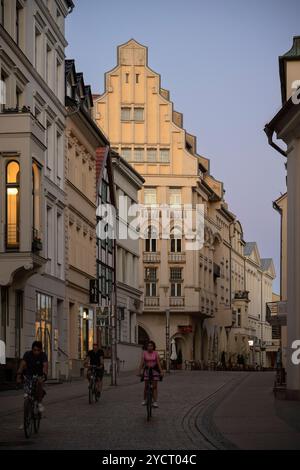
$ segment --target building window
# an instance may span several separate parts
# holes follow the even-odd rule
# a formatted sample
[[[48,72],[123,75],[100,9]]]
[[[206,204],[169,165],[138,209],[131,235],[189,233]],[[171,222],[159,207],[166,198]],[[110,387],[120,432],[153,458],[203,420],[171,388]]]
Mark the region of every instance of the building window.
[[[129,73],[125,73],[125,83],[127,83],[128,85],[129,81]]]
[[[64,223],[63,216],[60,212],[57,215],[57,245],[56,249],[57,253],[57,273],[58,277],[62,279],[63,277],[63,263],[64,257],[63,259],[64,247]]]
[[[45,351],[48,357],[49,366],[51,365],[52,353],[52,297],[41,293],[37,292],[36,297],[36,310],[35,335],[37,340],[42,341],[44,351]]]
[[[11,161],[7,164],[6,171],[6,247],[9,249],[19,249],[19,205],[20,201],[19,190],[19,186],[20,170],[19,163],[15,161]]]
[[[180,207],[181,205],[181,189],[179,188],[170,188],[169,191],[169,202],[170,206],[176,207]]]
[[[41,33],[36,27],[35,32],[35,58],[34,62],[36,70],[42,75],[42,66],[41,68],[42,60],[42,44],[43,46],[42,35]]]
[[[172,234],[171,233],[171,238],[170,243],[171,253],[181,253],[182,249],[182,242],[181,238],[174,238],[176,237]]]
[[[1,17],[0,15],[0,23],[4,28],[5,24],[5,0],[0,0],[0,11],[1,9],[0,13]]]
[[[71,98],[72,100],[73,96],[73,88],[72,84],[69,79],[66,84],[66,93],[67,97]]]
[[[52,89],[52,50],[48,44],[47,43],[46,52],[46,81],[49,87]]]
[[[113,289],[113,273],[112,269],[108,268],[107,271],[107,295],[110,297],[112,293]]]
[[[157,153],[156,149],[147,149],[147,161],[150,162],[156,162],[157,157]]]
[[[177,297],[182,295],[182,289],[181,285],[182,281],[182,268],[170,268],[171,291],[171,296],[173,297]]]
[[[135,79],[136,77],[136,84],[140,83],[139,82],[139,76],[141,75],[137,74],[136,73]]]
[[[168,149],[160,149],[160,162],[164,163],[168,163],[170,160],[170,150]]]
[[[32,202],[33,224],[33,237],[35,238],[39,238],[40,226],[40,208],[41,204],[40,199],[40,170],[37,164],[34,162],[32,166]]]
[[[0,106],[6,106],[8,103],[7,99],[8,95],[7,90],[8,79],[8,75],[2,70],[1,72],[0,91]]]
[[[47,168],[51,174],[54,164],[54,128],[53,124],[49,121],[47,119],[46,128],[46,148],[47,146],[46,153],[46,162]]]
[[[182,268],[172,267],[174,268],[170,268],[170,277],[171,281],[182,281]]]
[[[139,107],[135,107],[137,108],[134,108],[134,120],[137,121],[143,121],[144,119],[144,108]]]
[[[52,208],[48,206],[47,205],[46,222],[47,244],[47,258],[50,262],[50,265],[53,256],[52,243],[53,238],[52,233]]]
[[[57,58],[56,63],[56,94],[59,99],[62,100],[61,85],[63,83],[62,70],[62,64]]]
[[[131,119],[131,108],[129,107],[122,107],[121,110],[121,121],[127,121]]]
[[[132,154],[131,148],[122,148],[121,150],[121,154],[124,159],[128,161],[132,160],[131,159],[131,152]]]
[[[146,296],[148,297],[152,297],[157,295],[157,268],[145,268],[145,278]]]
[[[20,45],[20,23],[21,11],[22,7],[19,1],[17,0],[16,5],[16,42],[19,47]]]
[[[58,131],[56,134],[56,156],[57,166],[56,164],[57,172],[57,178],[58,182],[61,182],[63,178],[63,170],[64,160],[63,141],[64,139],[62,134]]]
[[[135,148],[134,151],[134,159],[137,163],[138,162],[144,161],[144,149],[142,148]]]
[[[108,202],[108,186],[107,182],[103,180],[101,183],[101,203],[104,204]]]
[[[157,235],[156,231],[153,227],[149,226],[147,230],[147,237],[145,240],[145,251],[148,252],[156,252],[157,250]]]
[[[149,205],[153,205],[157,204],[157,199],[156,188],[145,188],[144,191],[144,204]]]
[[[100,291],[101,295],[105,297],[107,295],[106,284],[106,270],[105,266],[101,266],[100,284]]]

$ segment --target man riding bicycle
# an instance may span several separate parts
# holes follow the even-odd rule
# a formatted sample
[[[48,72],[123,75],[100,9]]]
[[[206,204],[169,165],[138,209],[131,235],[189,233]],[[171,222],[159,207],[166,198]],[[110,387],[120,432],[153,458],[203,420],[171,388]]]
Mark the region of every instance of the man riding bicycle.
[[[32,343],[32,347],[31,351],[27,351],[24,355],[17,372],[17,383],[22,383],[22,375],[28,378],[32,378],[34,376],[38,376],[37,387],[36,392],[38,404],[38,409],[41,414],[44,410],[44,406],[42,405],[42,401],[45,394],[43,387],[43,383],[47,380],[48,368],[48,360],[47,355],[43,352],[42,341],[35,341]]]
[[[93,367],[95,368],[96,382],[96,388],[98,396],[99,397],[101,393],[102,385],[102,381],[104,373],[104,351],[100,348],[99,348],[97,343],[93,343],[93,349],[89,351],[86,358],[84,363],[84,367],[88,368],[87,377],[90,381],[91,373],[91,368]]]

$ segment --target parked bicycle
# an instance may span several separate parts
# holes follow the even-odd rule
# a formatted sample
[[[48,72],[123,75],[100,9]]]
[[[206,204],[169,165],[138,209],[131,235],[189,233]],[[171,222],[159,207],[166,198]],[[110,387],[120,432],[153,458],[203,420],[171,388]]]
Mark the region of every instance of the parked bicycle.
[[[36,375],[28,377],[24,375],[24,432],[27,439],[32,435],[33,429],[35,433],[38,433],[40,427],[41,415],[38,405],[37,392],[37,384],[39,379],[40,378]]]
[[[90,366],[90,370],[89,385],[88,389],[89,395],[89,404],[91,404],[94,402],[98,402],[100,397],[100,393],[97,389],[97,382],[98,378],[96,372],[98,368],[97,366]]]

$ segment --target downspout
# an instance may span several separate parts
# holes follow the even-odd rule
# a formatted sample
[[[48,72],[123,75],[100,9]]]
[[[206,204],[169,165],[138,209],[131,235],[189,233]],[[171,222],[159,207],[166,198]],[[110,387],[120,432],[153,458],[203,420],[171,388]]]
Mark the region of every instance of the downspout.
[[[283,260],[282,249],[283,241],[282,237],[283,227],[283,219],[282,221],[283,216],[283,212],[279,205],[274,201],[273,203],[273,207],[280,215],[280,299],[282,302],[282,268]]]
[[[261,274],[261,342],[263,342],[263,271]],[[262,355],[262,348],[261,351],[261,367],[263,366]]]
[[[231,228],[235,223],[235,221],[229,224],[229,229],[230,247],[230,255],[229,259],[230,277],[229,287],[230,293],[230,310],[232,307],[232,239],[233,237],[231,233]]]

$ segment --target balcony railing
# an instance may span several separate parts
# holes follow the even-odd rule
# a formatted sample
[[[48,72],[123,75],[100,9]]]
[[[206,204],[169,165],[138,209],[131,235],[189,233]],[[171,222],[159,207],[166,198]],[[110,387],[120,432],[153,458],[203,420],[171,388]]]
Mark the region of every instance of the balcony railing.
[[[6,245],[7,249],[18,249],[19,247],[19,225],[17,224],[7,224],[6,227]]]
[[[234,299],[239,300],[247,300],[248,302],[249,298],[249,291],[245,291],[247,290],[243,291],[236,291],[234,294]]]
[[[170,252],[168,258],[169,262],[174,263],[185,263],[186,261],[186,255],[185,253],[175,252]]]
[[[184,305],[184,297],[171,297],[170,296],[169,301],[170,306],[175,307],[183,307]]]
[[[145,297],[144,302],[145,307],[158,307],[159,305],[159,297]]]
[[[8,114],[25,113],[30,113],[30,107],[26,106],[20,107],[6,107],[6,105],[1,105],[0,108],[0,112],[4,114]]]
[[[143,257],[143,262],[146,263],[159,263],[160,261],[160,253],[158,252],[144,252]]]

